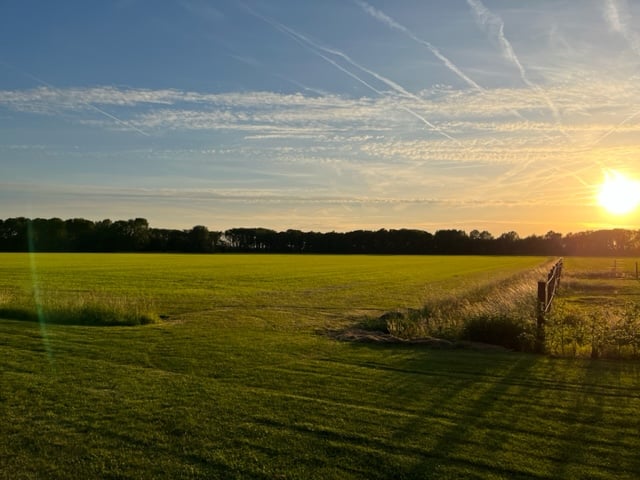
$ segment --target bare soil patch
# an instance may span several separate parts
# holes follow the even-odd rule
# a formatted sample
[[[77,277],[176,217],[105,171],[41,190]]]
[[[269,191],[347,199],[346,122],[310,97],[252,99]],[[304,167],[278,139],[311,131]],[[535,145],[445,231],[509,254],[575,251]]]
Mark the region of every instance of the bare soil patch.
[[[421,345],[432,348],[449,349],[467,349],[487,351],[510,351],[504,347],[480,342],[462,341],[451,341],[434,337],[404,338],[398,337],[391,334],[380,331],[365,330],[358,328],[351,328],[343,330],[331,330],[322,332],[331,338],[339,341],[365,343],[388,344]]]

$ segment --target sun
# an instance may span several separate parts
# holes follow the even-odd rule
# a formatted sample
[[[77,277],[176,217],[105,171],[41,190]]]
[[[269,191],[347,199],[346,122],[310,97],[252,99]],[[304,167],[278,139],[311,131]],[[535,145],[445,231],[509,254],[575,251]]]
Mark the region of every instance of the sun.
[[[598,197],[599,204],[610,213],[616,215],[624,215],[629,213],[636,209],[640,203],[640,182],[631,179],[616,171],[610,170],[605,173],[605,178],[599,190]]]

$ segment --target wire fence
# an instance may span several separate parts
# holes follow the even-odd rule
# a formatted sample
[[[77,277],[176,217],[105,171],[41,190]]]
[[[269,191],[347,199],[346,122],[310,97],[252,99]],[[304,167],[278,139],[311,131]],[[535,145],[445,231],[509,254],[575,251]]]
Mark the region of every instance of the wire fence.
[[[563,267],[563,260],[561,257],[554,265],[549,272],[546,280],[538,281],[537,310],[537,318],[536,351],[540,353],[544,352],[545,338],[545,315],[549,312],[553,300],[559,285]]]

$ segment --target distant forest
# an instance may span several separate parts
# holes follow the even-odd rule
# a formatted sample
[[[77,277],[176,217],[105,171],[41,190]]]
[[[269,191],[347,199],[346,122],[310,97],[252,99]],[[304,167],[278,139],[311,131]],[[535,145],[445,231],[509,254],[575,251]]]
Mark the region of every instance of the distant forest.
[[[21,217],[0,220],[0,252],[173,252],[196,253],[231,252],[278,253],[374,254],[456,254],[618,256],[640,256],[640,230],[612,229],[563,234],[550,231],[543,236],[533,235],[522,238],[513,230],[494,238],[489,232],[474,230],[469,232],[453,229],[439,230],[434,233],[412,229],[357,230],[343,233],[335,232],[321,233],[296,230],[276,231],[264,228],[234,228],[224,231],[211,231],[203,225],[184,230],[152,228],[144,218],[114,221],[108,220],[94,221],[83,219],[31,219]]]

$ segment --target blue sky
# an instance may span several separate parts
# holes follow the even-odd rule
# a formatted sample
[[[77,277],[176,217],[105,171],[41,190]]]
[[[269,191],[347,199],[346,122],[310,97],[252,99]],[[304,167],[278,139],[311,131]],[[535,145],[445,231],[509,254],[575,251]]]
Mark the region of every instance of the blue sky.
[[[321,231],[390,228],[489,230],[496,235],[513,229],[522,235],[553,230],[564,233],[619,226],[638,228],[637,213],[614,218],[597,205],[596,192],[607,170],[616,170],[636,179],[639,175],[637,138],[640,125],[640,2],[635,0],[553,1],[464,0],[396,1],[174,0],[59,1],[5,0],[0,5],[0,219],[15,216],[103,219],[147,218],[156,227],[189,228],[199,223],[213,229],[247,226]]]

